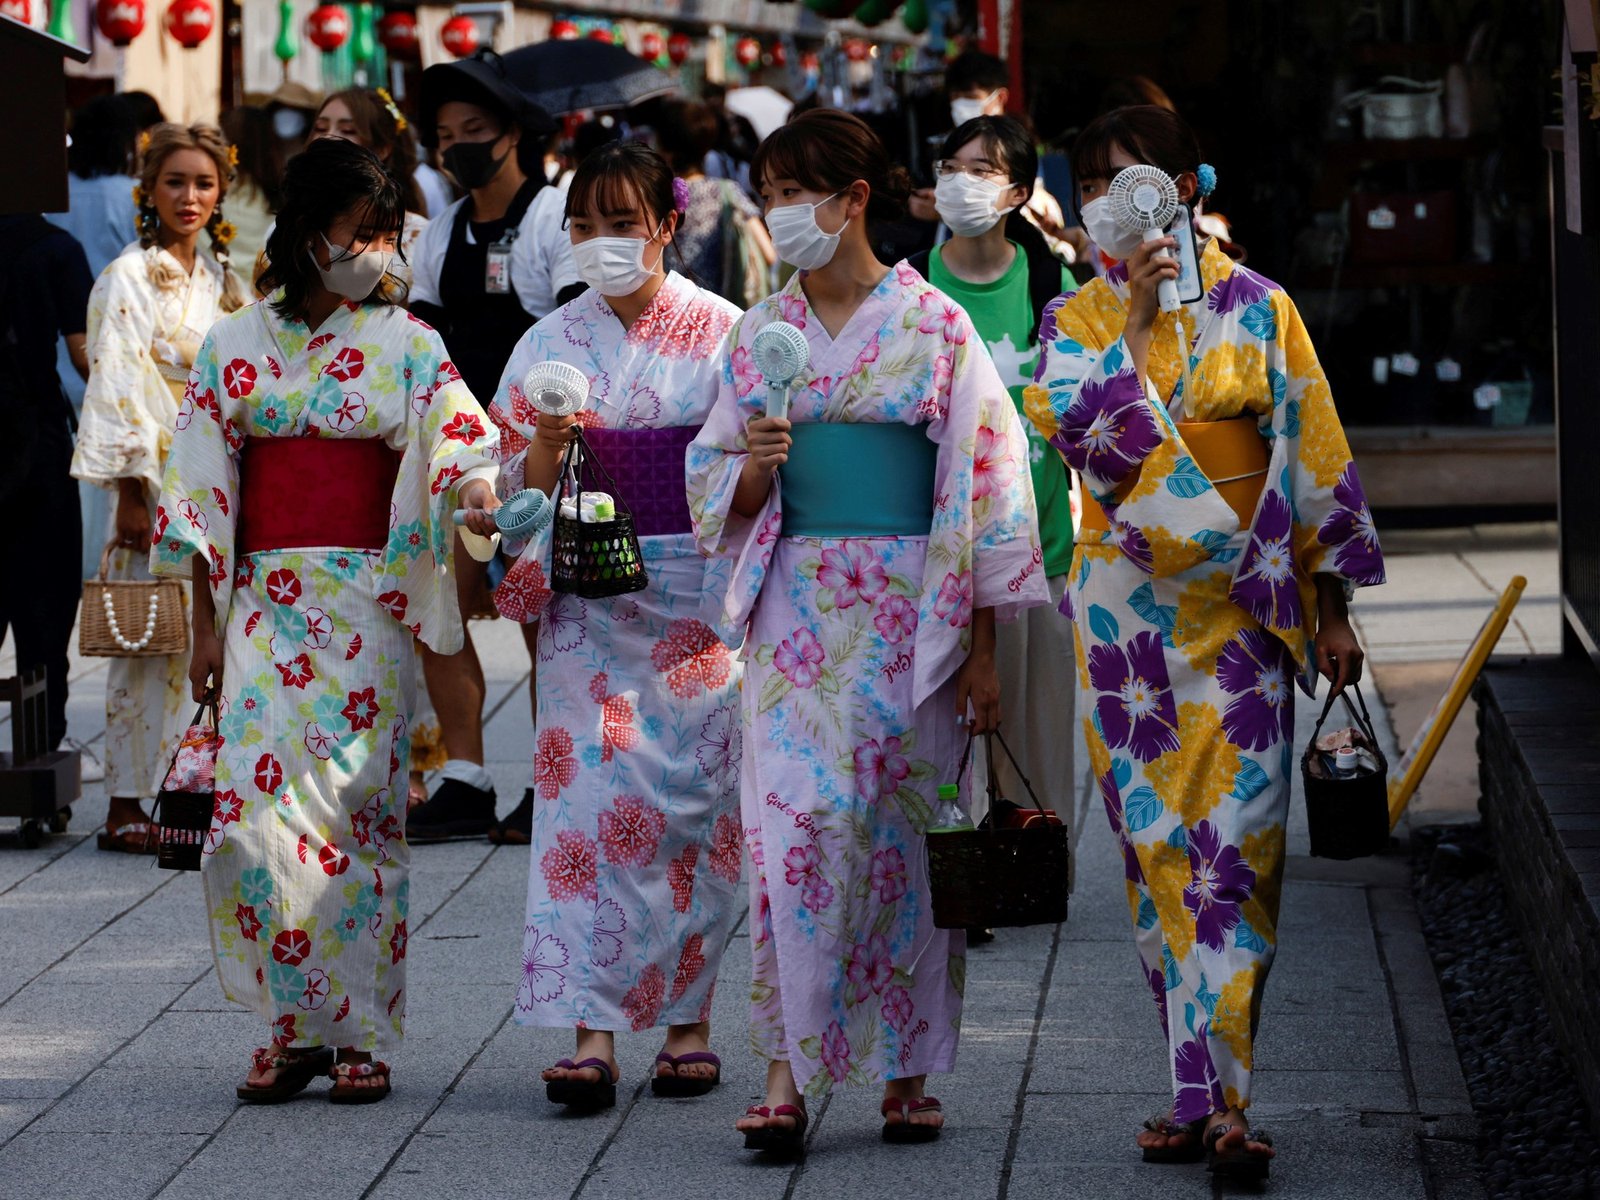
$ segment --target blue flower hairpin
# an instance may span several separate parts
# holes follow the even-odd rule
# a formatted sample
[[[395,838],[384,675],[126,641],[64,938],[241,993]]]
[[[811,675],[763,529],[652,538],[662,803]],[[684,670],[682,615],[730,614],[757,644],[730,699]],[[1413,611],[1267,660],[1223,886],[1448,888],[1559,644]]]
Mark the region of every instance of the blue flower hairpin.
[[[1196,170],[1198,194],[1202,197],[1207,197],[1213,193],[1217,185],[1217,174],[1215,169],[1210,163],[1201,163]]]

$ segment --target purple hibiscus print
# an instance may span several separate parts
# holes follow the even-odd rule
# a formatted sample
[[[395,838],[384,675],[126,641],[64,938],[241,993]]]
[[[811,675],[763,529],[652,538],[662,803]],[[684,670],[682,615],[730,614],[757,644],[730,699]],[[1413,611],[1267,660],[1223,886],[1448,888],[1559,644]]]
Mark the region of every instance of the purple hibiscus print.
[[[1106,379],[1086,379],[1064,415],[1061,427],[1051,440],[1073,467],[1107,481],[1120,482],[1159,445],[1161,438],[1154,413],[1147,402],[1142,383],[1132,369],[1120,370]]]
[[[1095,706],[1108,748],[1128,748],[1141,762],[1148,762],[1178,747],[1177,716],[1159,633],[1147,630],[1135,636],[1125,647],[1117,644],[1096,645],[1090,650],[1088,661],[1091,686],[1099,693]]]
[[[1158,968],[1151,968],[1148,973],[1148,982],[1153,994],[1158,1012],[1163,1037],[1170,1040],[1170,1030],[1168,1024],[1168,1012],[1165,980],[1163,972]]]
[[[1207,306],[1210,311],[1225,315],[1266,298],[1275,285],[1261,276],[1243,267],[1236,267],[1232,273],[1215,284],[1210,290],[1207,300]]]
[[[1183,903],[1195,917],[1196,939],[1215,952],[1224,951],[1226,935],[1241,921],[1240,905],[1249,899],[1257,876],[1236,847],[1222,843],[1220,832],[1209,821],[1204,819],[1187,837],[1187,849],[1193,876],[1183,892]]]
[[[1262,630],[1248,629],[1226,645],[1218,659],[1217,679],[1222,689],[1232,697],[1222,717],[1223,732],[1234,746],[1260,752],[1293,735],[1292,679],[1285,647],[1279,639]]]
[[[1144,880],[1142,869],[1135,848],[1127,831],[1120,792],[1115,779],[1115,766],[1097,779],[1110,826],[1118,840],[1124,857],[1125,875],[1128,881],[1142,884]]]
[[[1108,522],[1109,527],[1107,540],[1138,568],[1148,574],[1154,573],[1153,551],[1147,538],[1140,529],[1128,522],[1112,516]]]
[[[1195,1039],[1182,1043],[1174,1056],[1175,1075],[1179,1086],[1174,1105],[1174,1120],[1181,1125],[1204,1119],[1216,1112],[1226,1111],[1227,1105],[1208,1046],[1209,1028],[1203,1025]]]
[[[1344,470],[1334,488],[1335,507],[1318,530],[1318,540],[1326,545],[1336,546],[1335,564],[1342,575],[1354,583],[1371,587],[1385,581],[1384,567],[1371,512],[1367,504],[1355,465],[1352,461]]]
[[[1292,629],[1300,624],[1300,606],[1292,541],[1292,517],[1288,502],[1278,490],[1271,490],[1264,495],[1245,556],[1235,576],[1230,597],[1261,623],[1273,629]]]

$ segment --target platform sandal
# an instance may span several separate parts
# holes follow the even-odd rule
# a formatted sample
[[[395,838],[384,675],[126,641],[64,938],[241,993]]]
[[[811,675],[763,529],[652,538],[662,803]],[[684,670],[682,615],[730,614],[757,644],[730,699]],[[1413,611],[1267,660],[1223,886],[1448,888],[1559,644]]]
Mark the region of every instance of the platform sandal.
[[[365,1104],[379,1102],[391,1093],[388,1065],[381,1061],[374,1060],[365,1062],[337,1062],[328,1073],[335,1083],[329,1094],[329,1102],[336,1104]],[[371,1084],[356,1084],[355,1079],[378,1078],[382,1082]]]
[[[746,1112],[745,1117],[757,1117],[768,1120],[779,1117],[793,1118],[793,1126],[786,1128],[776,1128],[769,1125],[763,1128],[745,1131],[745,1149],[759,1151],[780,1157],[793,1157],[803,1153],[805,1136],[808,1126],[808,1117],[803,1108],[793,1105],[784,1104],[771,1108],[764,1106],[750,1106]]]
[[[1264,1130],[1250,1129],[1245,1135],[1245,1145],[1235,1150],[1218,1150],[1220,1139],[1235,1128],[1230,1122],[1213,1127],[1205,1136],[1206,1158],[1209,1172],[1232,1181],[1255,1182],[1264,1181],[1269,1177],[1271,1155],[1249,1151],[1249,1144],[1258,1143],[1270,1149],[1273,1145],[1272,1135]]]
[[[285,1102],[305,1089],[311,1081],[326,1074],[333,1062],[333,1051],[325,1047],[310,1049],[302,1053],[292,1053],[276,1047],[263,1047],[253,1050],[251,1062],[253,1072],[263,1073],[269,1070],[277,1070],[278,1075],[271,1084],[261,1085],[241,1084],[236,1087],[236,1096],[246,1103],[267,1105]]]
[[[1169,1139],[1169,1144],[1164,1146],[1142,1146],[1143,1162],[1158,1164],[1184,1164],[1198,1162],[1206,1156],[1206,1149],[1202,1137],[1204,1121],[1185,1124],[1176,1123],[1169,1114],[1155,1114],[1143,1122],[1143,1130]],[[1175,1146],[1170,1144],[1170,1139],[1185,1135],[1188,1139],[1183,1145]]]
[[[559,1060],[554,1066],[569,1071],[596,1069],[604,1079],[593,1081],[567,1078],[546,1080],[546,1096],[550,1102],[578,1109],[603,1109],[613,1107],[616,1101],[616,1086],[619,1076],[608,1063],[601,1059],[592,1057],[574,1062],[570,1059]]]
[[[930,1142],[939,1138],[942,1132],[942,1125],[912,1124],[911,1115],[926,1113],[942,1113],[942,1105],[937,1098],[928,1096],[912,1099],[892,1097],[885,1098],[880,1107],[880,1114],[886,1118],[897,1114],[901,1120],[894,1122],[885,1121],[882,1130],[882,1140],[887,1143],[898,1144],[917,1144]]]
[[[697,1051],[674,1057],[664,1051],[656,1056],[655,1062],[657,1066],[666,1065],[673,1069],[673,1074],[667,1075],[656,1074],[651,1081],[652,1093],[662,1097],[686,1098],[706,1095],[719,1085],[721,1072],[720,1058],[711,1051]],[[715,1069],[710,1077],[690,1076],[681,1076],[676,1073],[678,1066],[708,1064]]]

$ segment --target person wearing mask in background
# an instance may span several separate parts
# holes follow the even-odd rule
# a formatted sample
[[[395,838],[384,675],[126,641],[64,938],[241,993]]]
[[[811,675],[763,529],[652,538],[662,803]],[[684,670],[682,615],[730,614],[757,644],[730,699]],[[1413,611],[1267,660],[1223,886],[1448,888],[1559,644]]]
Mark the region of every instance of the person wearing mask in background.
[[[475,395],[492,396],[516,342],[533,323],[582,290],[564,223],[564,194],[546,183],[543,150],[555,121],[504,77],[497,59],[477,57],[429,67],[421,79],[420,123],[423,142],[440,147],[443,166],[468,193],[430,223],[418,240],[413,265],[412,311],[438,330],[453,362]],[[424,648],[427,687],[440,719],[448,760],[433,796],[410,813],[408,833],[416,843],[504,834],[495,819],[496,790],[483,762],[484,675],[468,630],[464,650],[448,657]],[[467,617],[496,616],[485,567],[457,551],[462,613]],[[526,799],[505,822],[515,824],[519,841],[531,830],[531,805]],[[531,654],[538,628],[522,626]]]
[[[195,401],[184,393],[196,350],[216,318],[245,304],[243,288],[221,259],[231,231],[221,211],[231,176],[231,151],[216,126],[156,125],[145,147],[139,191],[138,241],[110,264],[95,283],[89,302],[87,335],[90,369],[71,474],[110,492],[114,536],[103,552],[112,579],[150,579],[146,558],[155,530],[154,510],[174,429],[195,419]],[[183,654],[110,658],[107,674],[105,760],[108,819],[97,845],[104,850],[138,853],[155,851],[140,800],[156,793],[168,762],[188,694]],[[209,236],[211,254],[200,249],[201,234]]]
[[[1063,264],[1040,248],[1032,255],[1007,236],[1006,216],[1025,204],[1037,173],[1037,154],[1028,130],[1017,120],[1004,116],[978,116],[957,127],[944,142],[936,165],[936,210],[953,236],[931,251],[908,261],[929,281],[963,308],[982,338],[1020,416],[1024,388],[1032,382],[1039,354],[1039,329],[1046,307],[1072,285]],[[1003,711],[1010,715],[1005,738],[1042,803],[1075,798],[1071,738],[1060,735],[1072,722],[1075,682],[1070,666],[1073,650],[1071,624],[1052,608],[1041,607],[996,630],[996,657]],[[1072,555],[1073,537],[1069,473],[1042,437],[1025,422],[1043,556],[1042,564],[1054,606],[1062,600]],[[1008,756],[998,753],[993,757],[1002,796],[1025,804],[1027,795]],[[1070,811],[1072,829],[1081,829],[1084,811]]]
[[[83,250],[70,235],[37,215],[0,216],[0,553],[12,566],[0,579],[0,644],[11,631],[18,675],[44,668],[48,698],[46,748],[55,751],[65,739],[70,645],[82,579],[79,487],[70,475],[74,415],[56,370],[56,342],[63,338],[78,377],[87,377],[86,315],[93,279]],[[41,537],[39,514],[49,513],[49,535]]]
[[[579,1108],[610,1107],[619,1075],[614,1031],[666,1028],[651,1086],[657,1095],[690,1096],[708,1093],[720,1079],[720,1060],[710,1050],[710,1007],[723,951],[736,914],[742,845],[738,813],[740,664],[708,624],[717,605],[715,581],[691,534],[682,468],[685,452],[715,400],[725,336],[740,310],[666,267],[686,191],[662,156],[638,143],[617,142],[591,153],[578,167],[568,193],[569,228],[577,264],[589,289],[529,330],[511,357],[495,402],[509,441],[508,488],[524,484],[554,495],[561,459],[578,424],[632,517],[648,567],[647,589],[607,599],[551,593],[549,529],[524,550],[495,594],[504,617],[539,624],[535,767],[537,787],[517,1020],[526,1025],[576,1028],[576,1052],[543,1072],[549,1100]],[[536,412],[522,390],[528,368],[550,360],[571,364],[593,383],[583,413],[562,418]]]
[[[719,123],[709,106],[699,102],[670,99],[663,101],[655,126],[658,148],[687,187],[688,201],[673,240],[685,272],[702,286],[743,307],[764,298],[770,290],[767,271],[777,260],[756,206],[732,180],[707,178],[702,165],[716,143]],[[759,287],[752,295],[752,282]]]
[[[230,247],[230,257],[243,271],[252,272],[265,247],[266,238],[281,200],[281,184],[284,165],[279,145],[273,134],[271,117],[260,107],[245,105],[232,108],[222,114],[220,126],[239,157],[235,180],[230,192],[228,211],[237,233]]]
[[[789,1153],[804,1145],[806,1099],[819,1100],[836,1084],[881,1086],[884,1141],[929,1141],[944,1124],[940,1104],[925,1092],[928,1073],[952,1070],[959,1036],[966,936],[934,926],[923,858],[941,784],[955,784],[968,733],[994,729],[1001,716],[994,652],[994,623],[1046,602],[1024,428],[968,317],[903,262],[892,268],[875,259],[866,226],[868,215],[896,213],[910,183],[868,126],[852,114],[818,108],[793,119],[766,138],[753,163],[774,245],[799,274],[743,317],[729,337],[717,402],[686,458],[690,508],[700,549],[727,573],[717,625],[728,646],[744,644],[742,814],[751,861],[752,1046],[767,1063],[766,1099],[737,1123],[748,1148]],[[789,418],[765,415],[768,388],[750,353],[754,337],[780,320],[800,329],[809,346],[809,365],[793,383]]]
[[[271,120],[274,136],[277,140],[280,159],[285,163],[302,149],[308,137],[311,122],[320,104],[320,95],[299,82],[286,80],[271,94],[264,107]]]

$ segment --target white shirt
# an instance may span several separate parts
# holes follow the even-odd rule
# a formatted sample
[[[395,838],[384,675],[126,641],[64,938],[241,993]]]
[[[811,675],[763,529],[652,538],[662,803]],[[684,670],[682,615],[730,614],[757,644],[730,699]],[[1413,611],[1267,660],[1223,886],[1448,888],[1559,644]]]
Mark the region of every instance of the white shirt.
[[[567,287],[581,282],[575,266],[568,232],[563,228],[566,199],[566,187],[552,184],[539,190],[518,226],[518,236],[512,244],[510,263],[513,288],[522,306],[535,321],[557,308],[557,294]],[[442,266],[459,210],[468,198],[463,197],[430,221],[417,240],[412,266],[414,272],[409,302],[444,306],[438,289]],[[470,244],[474,240],[470,220],[464,233]]]

